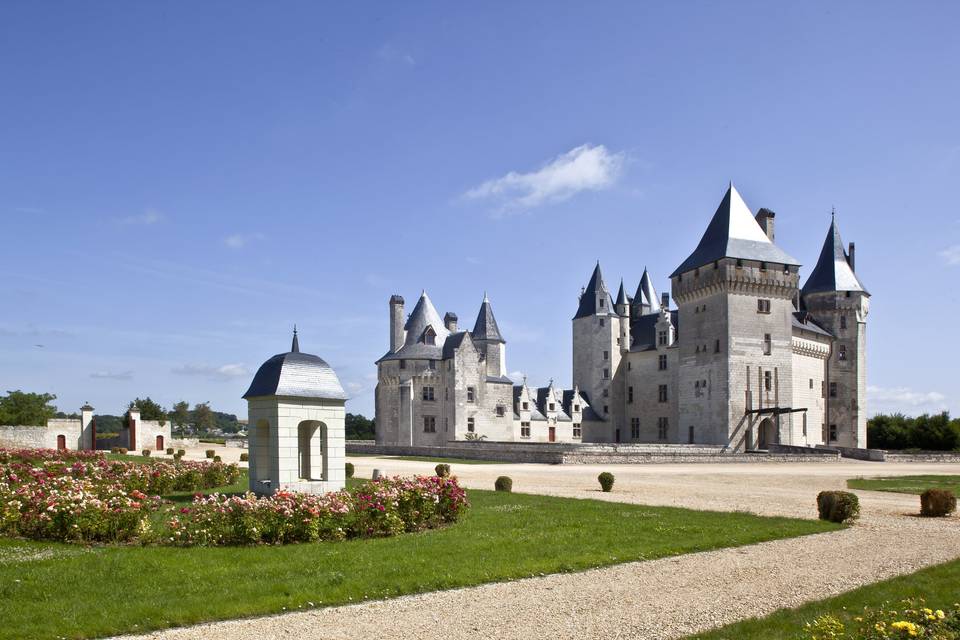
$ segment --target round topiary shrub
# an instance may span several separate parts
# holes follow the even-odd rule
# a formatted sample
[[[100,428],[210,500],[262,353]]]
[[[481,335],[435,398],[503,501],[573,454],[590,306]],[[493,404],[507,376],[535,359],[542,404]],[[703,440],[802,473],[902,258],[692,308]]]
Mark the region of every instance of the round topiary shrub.
[[[501,476],[496,479],[495,484],[495,490],[499,492],[512,492],[512,479],[507,476]]]
[[[614,484],[615,477],[612,473],[608,472],[603,472],[598,475],[598,480],[601,486],[603,492],[610,492]]]
[[[111,453],[116,454],[120,453],[120,447],[116,446],[112,447],[111,448]]]
[[[855,494],[844,491],[823,491],[817,495],[817,506],[820,519],[838,523],[851,522],[855,521],[860,515],[860,507],[858,498]]]
[[[435,466],[435,475],[439,477],[449,477],[451,472],[451,468],[449,464],[442,463]]]
[[[149,457],[151,454],[151,450],[147,449],[143,449],[142,452],[141,452],[144,457]]]
[[[244,452],[240,454],[240,456],[239,460],[242,462],[248,462],[249,460],[249,453],[245,452]]]
[[[205,450],[206,459],[213,459],[215,455],[215,450],[211,449]]]
[[[175,451],[174,450],[172,447],[168,447],[167,449],[166,447],[166,454],[169,455],[173,455]]]
[[[222,462],[221,456],[217,455],[215,455],[213,459],[214,462]]]
[[[122,454],[126,455],[128,453],[128,449],[126,448],[121,447],[119,450],[119,453]]]
[[[173,456],[173,460],[176,462],[180,461],[181,460],[183,456],[180,454],[178,453]]]
[[[177,455],[181,457],[185,456],[185,449],[178,449],[177,451]]]
[[[352,463],[347,462],[345,465],[345,477],[350,478],[354,477],[355,468]]]
[[[957,501],[956,497],[952,491],[946,489],[932,488],[926,490],[920,495],[921,507],[921,515],[928,517],[945,517],[956,511]]]

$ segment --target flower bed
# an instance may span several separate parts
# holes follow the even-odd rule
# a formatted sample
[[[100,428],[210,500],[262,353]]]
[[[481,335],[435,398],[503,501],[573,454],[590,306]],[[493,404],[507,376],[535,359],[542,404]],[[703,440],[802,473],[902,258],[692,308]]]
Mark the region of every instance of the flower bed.
[[[11,536],[79,542],[138,542],[179,545],[207,545],[272,544],[385,536],[428,529],[455,522],[468,505],[465,493],[453,477],[384,478],[353,489],[318,496],[281,491],[270,497],[257,497],[251,493],[239,496],[197,494],[189,506],[178,507],[158,497],[176,490],[193,491],[235,483],[241,473],[237,465],[214,462],[159,462],[147,464],[107,461],[102,455],[79,452],[0,450],[0,534]]]
[[[876,609],[866,608],[850,622],[844,622],[835,616],[825,615],[806,625],[803,637],[808,640],[877,640],[895,638],[928,638],[940,640],[952,640],[960,638],[960,604],[955,604],[947,611],[928,608],[922,600],[904,600],[899,606],[881,607]]]

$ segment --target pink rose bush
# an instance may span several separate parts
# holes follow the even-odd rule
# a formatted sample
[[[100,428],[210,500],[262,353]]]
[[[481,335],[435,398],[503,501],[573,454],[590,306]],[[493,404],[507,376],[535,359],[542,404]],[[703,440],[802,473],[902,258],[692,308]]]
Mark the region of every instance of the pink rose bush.
[[[0,449],[0,535],[72,542],[138,542],[185,546],[204,545],[278,544],[389,536],[439,527],[456,521],[469,506],[466,495],[454,477],[385,478],[365,483],[354,489],[317,495],[280,491],[269,497],[246,495],[195,495],[192,504],[181,507],[159,497],[174,491],[196,491],[235,483],[241,474],[237,465],[214,462],[159,462],[144,464],[110,461],[97,452]]]

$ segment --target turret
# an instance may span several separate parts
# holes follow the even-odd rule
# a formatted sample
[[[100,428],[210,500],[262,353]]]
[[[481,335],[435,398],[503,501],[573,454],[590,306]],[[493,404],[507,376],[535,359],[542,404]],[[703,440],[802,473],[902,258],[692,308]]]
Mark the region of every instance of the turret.
[[[500,332],[492,311],[492,307],[485,293],[471,336],[478,349],[484,354],[487,368],[487,376],[506,377],[505,350],[505,341]]]
[[[624,284],[622,278],[621,280],[615,306],[616,312],[620,317],[620,329],[619,344],[621,353],[625,353],[629,351],[631,344],[631,306],[629,297],[625,293]]]
[[[659,301],[650,276],[646,267],[645,267],[635,295],[632,302],[633,317],[638,317],[656,312],[659,308]]]
[[[573,319],[573,384],[582,389],[597,413],[604,419],[614,418],[612,414],[617,405],[615,401],[612,382],[617,373],[621,358],[621,350],[625,337],[621,332],[621,323],[629,323],[629,318],[623,318],[616,312],[616,306],[604,281],[598,262],[586,287],[580,297],[577,312]],[[615,427],[610,425],[608,434],[599,434],[600,439],[613,440]]]

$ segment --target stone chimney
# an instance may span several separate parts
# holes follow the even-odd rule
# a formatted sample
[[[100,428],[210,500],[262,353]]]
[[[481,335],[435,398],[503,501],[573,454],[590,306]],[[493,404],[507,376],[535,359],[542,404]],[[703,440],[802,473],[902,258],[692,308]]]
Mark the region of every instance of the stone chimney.
[[[771,242],[775,242],[774,222],[775,216],[775,212],[766,208],[761,208],[756,216],[756,220]]]
[[[455,313],[451,312],[447,312],[444,316],[444,324],[446,328],[449,332],[453,333],[457,332],[458,317]]]
[[[669,309],[670,301],[670,294],[666,292],[661,294],[661,308],[665,309]]]
[[[847,258],[848,265],[850,266],[851,270],[855,272],[855,243],[849,242],[849,248]]]
[[[396,294],[391,296],[389,303],[390,311],[390,352],[394,353],[400,349],[404,342],[404,300],[402,296]]]

